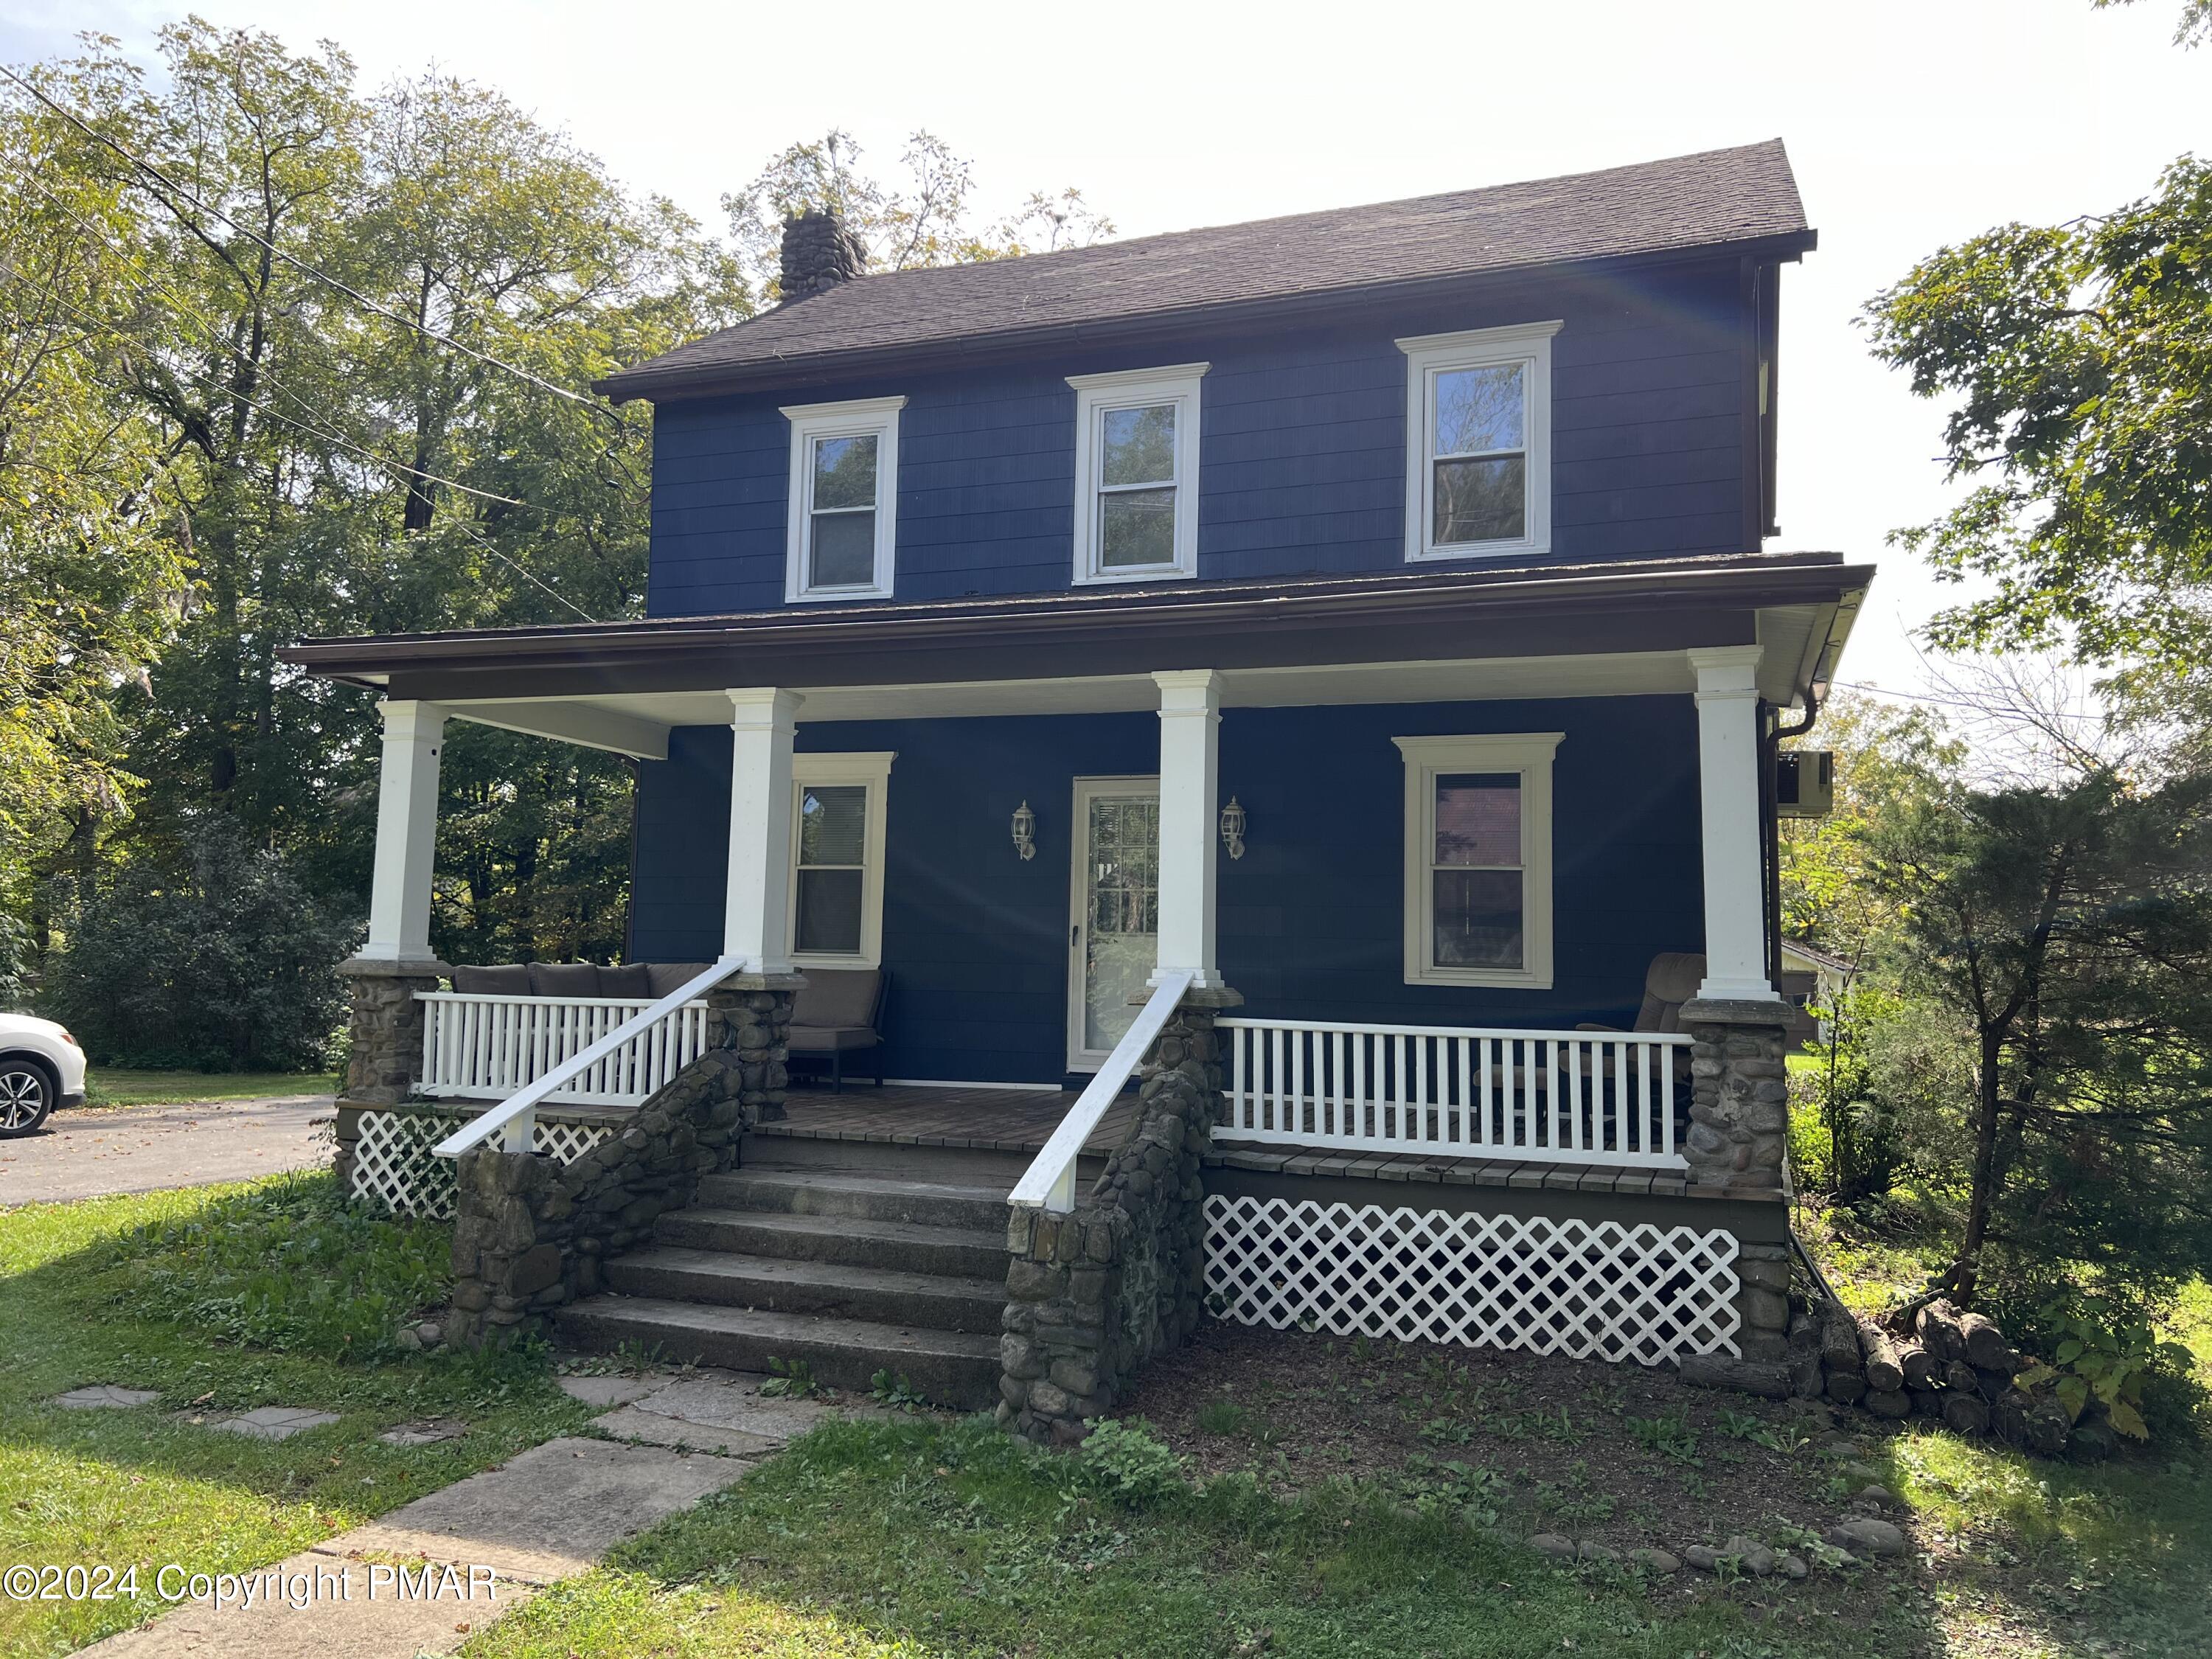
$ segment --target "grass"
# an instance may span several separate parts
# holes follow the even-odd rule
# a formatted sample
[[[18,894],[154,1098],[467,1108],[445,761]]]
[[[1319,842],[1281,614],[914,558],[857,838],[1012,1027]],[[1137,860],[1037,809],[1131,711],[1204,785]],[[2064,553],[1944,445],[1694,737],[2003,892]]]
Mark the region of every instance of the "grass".
[[[493,1361],[448,1355],[378,1359],[386,1316],[421,1287],[428,1246],[441,1230],[343,1219],[321,1176],[0,1210],[0,1562],[141,1564],[143,1579],[167,1561],[211,1572],[261,1566],[583,1423],[589,1413],[559,1391],[541,1354],[523,1353]],[[0,1603],[0,1654],[18,1659],[64,1654],[160,1610],[145,1603]],[[217,1417],[264,1403],[314,1407],[339,1413],[341,1421],[280,1443],[260,1442],[210,1427]],[[101,1382],[159,1389],[159,1403],[134,1410],[68,1412],[48,1403],[58,1392]],[[393,1425],[429,1415],[459,1418],[471,1425],[460,1439],[418,1448],[385,1447],[374,1436]],[[282,1346],[240,1346],[240,1336]]]
[[[1667,1608],[1626,1572],[1581,1577],[1550,1570],[1519,1545],[1439,1512],[1407,1516],[1371,1492],[1336,1486],[1291,1504],[1277,1501],[1234,1476],[1175,1491],[1140,1509],[1115,1502],[1072,1460],[1036,1452],[975,1421],[835,1424],[817,1429],[745,1482],[631,1542],[599,1571],[563,1585],[469,1642],[466,1659],[652,1655],[1268,1655],[1668,1656],[1771,1652],[1753,1610],[1722,1602]],[[1810,1635],[1794,1652],[1830,1652],[1822,1637]]]
[[[88,1075],[87,1105],[93,1108],[174,1103],[196,1103],[334,1093],[339,1082],[335,1075],[315,1073],[210,1073],[102,1066]]]

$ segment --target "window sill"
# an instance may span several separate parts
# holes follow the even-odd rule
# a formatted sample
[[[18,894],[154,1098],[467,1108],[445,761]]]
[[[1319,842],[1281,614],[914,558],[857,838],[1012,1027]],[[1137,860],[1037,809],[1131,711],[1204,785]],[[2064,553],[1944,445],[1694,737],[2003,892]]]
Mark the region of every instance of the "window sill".
[[[1442,986],[1466,988],[1538,990],[1552,990],[1553,983],[1552,975],[1500,970],[1432,969],[1407,972],[1404,982],[1410,986]]]
[[[834,603],[842,600],[863,599],[890,599],[895,597],[891,588],[877,586],[814,590],[787,592],[786,604]]]
[[[1196,572],[1181,566],[1153,566],[1117,570],[1105,573],[1075,575],[1073,580],[1073,586],[1120,585],[1150,580],[1194,580]]]
[[[1502,558],[1547,555],[1552,550],[1548,542],[1525,538],[1521,541],[1463,544],[1407,552],[1406,562],[1469,562]]]

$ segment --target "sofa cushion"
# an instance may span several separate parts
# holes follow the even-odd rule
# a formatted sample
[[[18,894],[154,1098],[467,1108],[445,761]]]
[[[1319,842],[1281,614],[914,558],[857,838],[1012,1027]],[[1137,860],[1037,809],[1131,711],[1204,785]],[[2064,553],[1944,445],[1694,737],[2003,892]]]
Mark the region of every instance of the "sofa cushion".
[[[533,996],[571,999],[594,998],[601,995],[599,967],[590,963],[535,963],[530,964],[531,990]]]
[[[648,994],[656,1000],[672,994],[707,970],[713,964],[707,962],[660,963],[643,964],[648,978]]]
[[[645,963],[631,963],[617,966],[603,966],[599,970],[599,996],[631,1000],[650,1000],[653,996],[649,969]]]
[[[873,1022],[880,969],[809,969],[805,970],[807,984],[797,993],[793,1017],[793,1026],[869,1029]]]
[[[795,1024],[789,1029],[788,1052],[793,1055],[817,1054],[871,1048],[881,1042],[878,1035],[869,1028],[800,1026]]]
[[[1680,1010],[1684,1003],[1693,999],[1707,969],[1704,954],[1691,952],[1662,952],[1654,957],[1648,970],[1644,997],[1633,1029],[1639,1032],[1675,1033],[1680,1030]]]
[[[450,976],[453,991],[459,994],[483,995],[523,996],[532,994],[531,969],[528,963],[454,967]]]

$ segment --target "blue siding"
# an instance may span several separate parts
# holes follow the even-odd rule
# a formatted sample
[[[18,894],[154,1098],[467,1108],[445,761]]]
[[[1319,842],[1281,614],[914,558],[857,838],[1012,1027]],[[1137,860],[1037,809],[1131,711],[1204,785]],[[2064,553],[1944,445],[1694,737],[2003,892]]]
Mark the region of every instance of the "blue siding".
[[[1228,710],[1221,728],[1221,793],[1238,795],[1249,817],[1247,856],[1219,864],[1221,967],[1254,1015],[1537,1027],[1631,1022],[1651,956],[1702,945],[1695,718],[1689,698]],[[893,988],[886,1018],[890,1075],[957,1080],[1053,1081],[1065,1065],[1071,789],[1074,777],[1156,772],[1158,718],[1134,714],[802,725],[803,751],[896,750],[890,784],[884,941]],[[1402,973],[1402,766],[1395,736],[1564,730],[1555,769],[1555,988],[1548,993],[1406,986]],[[720,947],[727,817],[730,742],[719,727],[678,732],[668,762],[641,766],[633,949],[644,960],[711,959]],[[1025,864],[1014,855],[1006,823],[1024,797],[1038,815],[1038,855]]]
[[[1178,345],[792,393],[665,404],[656,417],[649,611],[661,617],[770,608],[783,603],[788,434],[780,403],[902,394],[896,599],[918,600],[1065,589],[1070,585],[1075,400],[1066,374],[1200,358],[1212,364],[1204,381],[1199,554],[1202,580],[1403,569],[1406,362],[1395,337],[1562,317],[1553,350],[1553,552],[1559,560],[1750,550],[1746,549],[1742,322],[1732,269],[1637,283],[1563,285],[1520,303],[1382,313],[1361,329],[1299,327],[1269,335],[1192,338]]]

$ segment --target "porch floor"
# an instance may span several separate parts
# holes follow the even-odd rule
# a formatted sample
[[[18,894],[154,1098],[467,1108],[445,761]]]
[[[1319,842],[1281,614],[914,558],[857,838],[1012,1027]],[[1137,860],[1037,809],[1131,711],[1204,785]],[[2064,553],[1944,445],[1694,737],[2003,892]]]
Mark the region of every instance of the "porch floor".
[[[787,1093],[787,1121],[759,1126],[755,1133],[768,1136],[1013,1152],[1038,1152],[1077,1098],[1073,1092],[956,1087],[848,1084],[843,1093],[796,1085]],[[1692,1185],[1679,1173],[1603,1165],[1419,1153],[1388,1154],[1217,1139],[1203,1160],[1207,1166],[1310,1176],[1351,1176],[1415,1183],[1693,1198],[1724,1196],[1721,1190]],[[1107,1156],[1118,1146],[1134,1121],[1135,1096],[1127,1093],[1103,1117],[1084,1148],[1087,1155]]]

